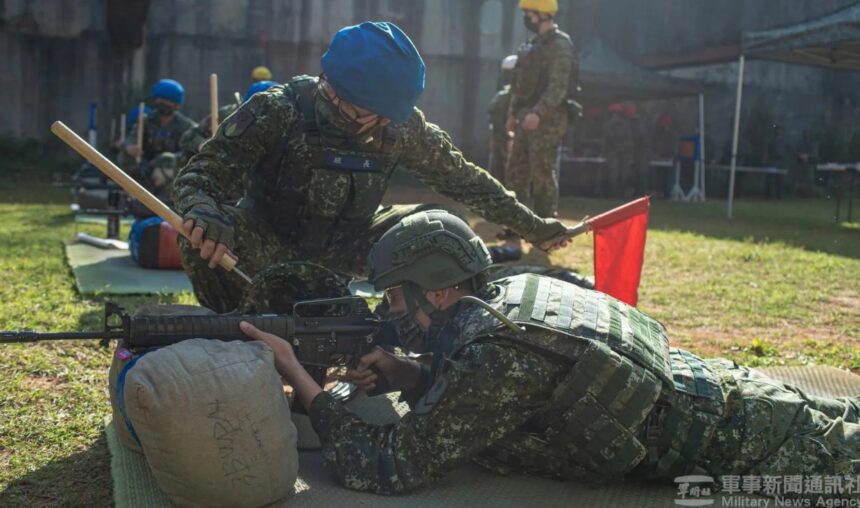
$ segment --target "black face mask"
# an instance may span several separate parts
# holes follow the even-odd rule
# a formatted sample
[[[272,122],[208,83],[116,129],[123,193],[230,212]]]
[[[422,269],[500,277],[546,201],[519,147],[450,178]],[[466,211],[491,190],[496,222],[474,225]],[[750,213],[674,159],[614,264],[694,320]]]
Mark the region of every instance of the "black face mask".
[[[539,22],[536,23],[532,21],[529,15],[524,14],[523,19],[524,26],[531,32],[537,33],[539,29]]]
[[[171,116],[174,112],[174,108],[168,104],[160,103],[155,103],[153,107],[158,116]]]
[[[357,137],[359,141],[369,140],[381,129],[378,125],[359,135],[355,133],[364,126],[357,122],[352,122],[343,117],[336,105],[324,97],[317,95],[314,106],[318,118],[322,119],[324,123],[334,128],[338,132],[330,133],[336,137],[347,137],[355,139]]]

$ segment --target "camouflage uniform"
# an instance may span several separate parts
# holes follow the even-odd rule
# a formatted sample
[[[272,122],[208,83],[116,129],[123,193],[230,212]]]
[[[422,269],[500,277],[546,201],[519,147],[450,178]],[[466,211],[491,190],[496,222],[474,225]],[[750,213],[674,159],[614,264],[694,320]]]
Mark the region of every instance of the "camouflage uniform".
[[[200,145],[211,137],[211,115],[207,115],[195,125],[183,133],[179,141],[179,145],[184,155],[189,158],[199,152]],[[234,103],[230,103],[219,108],[219,118],[221,122],[225,121],[239,106]]]
[[[506,171],[506,183],[522,201],[531,194],[535,212],[541,217],[552,217],[556,211],[558,203],[558,184],[556,170],[559,147],[568,126],[568,114],[565,102],[577,76],[578,66],[576,52],[569,36],[554,26],[552,30],[534,37],[527,43],[520,47],[511,90],[511,101],[509,114],[521,121],[527,113],[534,112],[540,116],[540,123],[537,129],[530,131],[517,127]]]
[[[491,101],[488,110],[491,134],[490,143],[490,156],[489,169],[491,174],[497,179],[504,180],[505,176],[505,170],[509,154],[508,145],[509,139],[505,125],[510,104],[510,85],[506,85],[505,87],[498,91]]]
[[[152,172],[157,168],[150,163],[163,153],[175,154],[180,151],[179,141],[182,135],[189,129],[196,126],[194,122],[179,111],[175,112],[170,123],[165,126],[161,126],[160,119],[157,111],[152,111],[146,118],[144,122],[143,151],[139,167],[128,168],[134,177],[147,187],[151,187]],[[125,147],[136,146],[138,125],[135,123],[125,140]],[[132,162],[134,158],[128,157]],[[178,154],[176,158],[182,158]]]
[[[300,259],[315,262],[348,274],[363,274],[370,245],[388,228],[417,207],[390,207],[378,209],[394,168],[402,167],[438,192],[464,204],[490,221],[502,223],[523,236],[538,226],[538,218],[484,170],[468,162],[443,130],[427,121],[417,108],[406,122],[377,130],[371,142],[362,143],[337,128],[336,110],[328,109],[326,101],[314,100],[316,78],[302,77],[256,94],[220,125],[217,133],[180,172],[173,187],[177,212],[184,214],[198,203],[215,206],[234,222],[235,250],[242,268],[252,275],[269,265]],[[203,305],[222,312],[232,310],[238,303],[242,287],[232,274],[209,269],[198,253],[182,242],[181,251],[184,266]],[[239,194],[244,196],[238,207],[231,206],[230,197]]]
[[[604,135],[606,150],[606,171],[603,178],[603,196],[610,197],[625,196],[625,189],[630,178],[635,156],[634,143],[634,134],[630,121],[618,114],[613,114],[604,126]]]
[[[470,459],[499,473],[518,472],[565,480],[604,482],[624,477],[669,479],[684,474],[860,474],[860,399],[825,399],[806,396],[801,391],[724,360],[706,361],[682,350],[670,349],[664,327],[656,321],[607,295],[549,278],[528,274],[494,281],[479,296],[527,331],[513,332],[481,307],[461,302],[440,333],[435,354],[445,358],[422,376],[423,381],[413,392],[402,394],[413,409],[396,424],[374,426],[359,419],[324,391],[312,401],[309,414],[322,443],[326,463],[344,487],[387,494],[406,491],[430,483]]]

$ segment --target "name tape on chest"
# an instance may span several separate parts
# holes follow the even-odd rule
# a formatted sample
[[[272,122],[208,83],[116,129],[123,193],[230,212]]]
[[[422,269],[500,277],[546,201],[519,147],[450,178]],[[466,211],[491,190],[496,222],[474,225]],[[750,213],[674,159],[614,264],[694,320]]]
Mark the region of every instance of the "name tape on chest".
[[[346,155],[334,153],[326,153],[324,157],[324,165],[329,169],[356,172],[376,172],[380,171],[380,164],[378,160],[359,156]]]

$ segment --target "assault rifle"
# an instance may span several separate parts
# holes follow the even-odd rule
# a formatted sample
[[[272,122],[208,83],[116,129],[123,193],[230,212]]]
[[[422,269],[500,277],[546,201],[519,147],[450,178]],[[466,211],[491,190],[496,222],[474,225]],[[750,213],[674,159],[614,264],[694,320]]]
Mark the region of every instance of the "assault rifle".
[[[108,346],[110,340],[121,340],[124,347],[133,351],[166,346],[190,339],[201,338],[228,341],[236,340],[253,341],[240,331],[239,322],[246,321],[263,331],[282,337],[291,343],[299,361],[317,382],[323,387],[328,367],[337,366],[355,366],[360,358],[378,345],[393,345],[390,334],[378,333],[384,323],[370,311],[364,299],[358,296],[311,300],[294,303],[292,315],[272,314],[244,315],[235,314],[140,316],[131,316],[118,304],[105,302],[104,329],[99,331],[44,333],[26,331],[0,332],[0,343],[16,343],[63,340],[101,339],[102,346]]]

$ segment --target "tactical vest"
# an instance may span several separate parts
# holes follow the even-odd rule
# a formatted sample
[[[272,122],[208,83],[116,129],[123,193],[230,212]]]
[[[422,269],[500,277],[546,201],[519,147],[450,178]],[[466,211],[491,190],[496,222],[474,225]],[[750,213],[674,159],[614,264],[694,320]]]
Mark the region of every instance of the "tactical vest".
[[[318,78],[300,76],[290,81],[285,89],[292,94],[299,113],[304,146],[298,151],[287,137],[295,133],[285,133],[280,148],[263,162],[263,170],[272,176],[271,181],[255,182],[249,192],[254,209],[268,218],[279,233],[289,238],[300,239],[302,246],[311,252],[318,252],[327,246],[334,228],[347,227],[349,222],[369,220],[380,204],[398,160],[395,129],[387,128],[383,130],[384,140],[379,144],[363,144],[347,138],[330,139],[320,129],[314,105],[314,92]]]
[[[526,107],[531,108],[537,103],[549,83],[549,75],[550,67],[546,60],[547,47],[554,39],[561,38],[566,40],[572,46],[569,36],[556,28],[551,34],[545,34],[523,44],[517,49],[517,62],[514,70],[513,91],[516,95],[525,98]],[[579,76],[579,65],[574,61],[569,76],[567,97],[573,97],[576,93],[576,89]]]
[[[665,328],[658,322],[627,305],[599,292],[582,288],[556,279],[530,274],[523,274],[495,281],[501,292],[490,304],[527,331],[514,334],[486,311],[478,321],[470,320],[463,331],[468,337],[462,345],[485,340],[509,341],[551,357],[568,361],[573,366],[554,391],[550,404],[542,412],[541,420],[547,425],[543,437],[551,448],[566,450],[575,469],[596,482],[620,477],[644,462],[655,469],[658,462],[672,450],[672,432],[690,439],[679,446],[698,452],[712,427],[704,428],[682,418],[680,412],[658,411],[654,408],[672,408],[680,393],[691,393],[721,400],[722,393],[706,366],[692,355],[675,362],[676,352],[670,350]],[[696,457],[682,450],[668,460],[678,469],[693,462]],[[672,417],[673,428],[665,428],[667,417]],[[542,329],[555,333],[533,333]],[[659,422],[651,419],[659,412]]]

